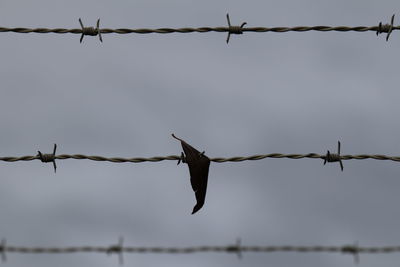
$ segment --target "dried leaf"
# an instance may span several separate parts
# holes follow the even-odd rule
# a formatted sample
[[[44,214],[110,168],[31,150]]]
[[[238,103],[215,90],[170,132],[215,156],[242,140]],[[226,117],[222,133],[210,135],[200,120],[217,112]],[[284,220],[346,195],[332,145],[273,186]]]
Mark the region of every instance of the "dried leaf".
[[[202,153],[197,150],[181,139],[172,134],[174,138],[180,141],[185,155],[183,162],[188,164],[189,168],[191,185],[196,197],[197,202],[193,209],[192,214],[196,213],[199,210],[203,207],[205,201],[207,186],[209,169],[210,163],[210,159]]]

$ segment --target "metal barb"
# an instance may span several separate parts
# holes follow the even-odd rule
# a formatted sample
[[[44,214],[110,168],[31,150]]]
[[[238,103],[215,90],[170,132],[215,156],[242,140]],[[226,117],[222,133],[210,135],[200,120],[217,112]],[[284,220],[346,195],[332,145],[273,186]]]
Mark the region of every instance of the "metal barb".
[[[360,250],[358,245],[358,241],[357,243],[356,241],[354,245],[350,245],[342,247],[342,253],[345,253],[352,254],[354,258],[354,262],[355,264],[359,264],[360,260],[360,258],[359,254]]]
[[[39,150],[37,156],[42,162],[47,163],[52,162],[53,164],[54,170],[56,174],[56,168],[57,168],[55,160],[56,158],[56,150],[57,146],[55,143],[54,146],[53,153],[51,154],[42,154]]]
[[[1,259],[2,263],[5,263],[7,259],[6,256],[6,239],[3,238],[1,241],[0,246]]]
[[[122,265],[123,265],[123,237],[119,237],[119,240],[117,245],[113,245],[108,248],[107,250],[107,254],[118,253],[119,260],[119,264]]]
[[[238,257],[239,260],[242,259],[242,255],[241,240],[240,238],[237,238],[236,241],[235,245],[234,245],[227,247],[227,251],[229,252],[236,253]]]
[[[336,154],[330,153],[330,151],[328,150],[326,155],[322,158],[324,158],[324,165],[328,162],[339,162],[340,164],[341,169],[343,172],[343,165],[340,154],[341,144],[339,140],[338,143],[338,153]]]
[[[229,43],[231,33],[232,34],[243,34],[243,28],[247,23],[248,22],[244,22],[239,26],[232,26],[230,20],[229,13],[227,13],[226,18],[227,16],[228,28],[228,34],[226,42]]]
[[[394,26],[394,20],[395,14],[393,14],[391,18],[391,23],[389,24],[382,24],[382,22],[380,22],[377,30],[376,35],[378,35],[385,32],[386,34],[387,32],[386,41],[388,41],[391,34],[393,30]]]
[[[186,163],[186,158],[183,152],[181,152],[181,154],[177,164],[178,166],[182,161],[182,163]]]
[[[82,33],[80,38],[80,42],[81,44],[85,35],[91,36],[95,36],[99,35],[99,39],[102,43],[103,40],[102,39],[100,27],[100,19],[98,19],[96,24],[96,28],[92,27],[84,27],[83,23],[82,22],[81,18],[79,18],[79,22],[81,26],[82,30]]]

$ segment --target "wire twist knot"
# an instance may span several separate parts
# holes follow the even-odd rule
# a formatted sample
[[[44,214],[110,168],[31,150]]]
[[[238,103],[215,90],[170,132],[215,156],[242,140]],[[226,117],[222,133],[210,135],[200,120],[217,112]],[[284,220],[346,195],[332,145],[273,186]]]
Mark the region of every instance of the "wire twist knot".
[[[112,245],[109,247],[108,248],[106,252],[108,253],[106,254],[118,253],[119,259],[119,264],[122,265],[123,265],[123,237],[120,237],[117,245]]]
[[[44,154],[40,152],[42,151],[38,151],[38,153],[37,157],[44,163],[48,163],[52,162],[53,164],[54,170],[56,173],[56,168],[57,168],[55,160],[56,158],[56,150],[57,146],[55,143],[54,146],[53,153],[51,154]]]
[[[327,162],[337,162],[341,160],[341,158],[339,154],[335,154],[331,153],[328,151],[326,156],[325,157]]]
[[[354,261],[357,265],[359,262],[359,254],[360,250],[358,245],[356,242],[354,245],[350,245],[344,246],[342,247],[341,252],[344,253],[352,254],[354,257]]]
[[[82,30],[82,34],[80,40],[80,42],[81,44],[85,35],[91,36],[95,36],[99,35],[99,39],[102,43],[102,40],[101,31],[99,27],[100,21],[100,19],[98,19],[96,24],[96,28],[92,27],[84,27],[83,23],[82,22],[81,18],[79,18],[79,22],[81,26]]]
[[[186,161],[187,163],[186,158],[183,152],[181,152],[181,154],[177,164],[178,166],[182,161],[182,163],[186,163]]]
[[[182,151],[181,154],[178,160],[177,166],[178,165],[182,162],[183,163],[187,163],[186,157],[184,153]],[[204,156],[205,152],[206,151],[202,151],[199,155]]]
[[[239,237],[236,241],[236,244],[227,247],[227,252],[236,253],[237,253],[238,258],[241,259],[242,257],[242,253],[241,240]]]
[[[340,152],[341,144],[339,140],[338,142],[338,153],[336,154],[332,153],[328,150],[326,155],[324,156],[323,157],[324,161],[324,165],[328,162],[339,162],[340,164],[341,169],[343,172],[343,164],[341,158]]]
[[[228,34],[226,42],[229,43],[231,33],[232,34],[243,34],[243,28],[247,23],[248,22],[244,22],[239,26],[232,26],[230,20],[229,14],[227,14],[226,17],[227,17],[228,27]]]
[[[380,22],[376,33],[377,36],[382,33],[387,33],[386,40],[387,41],[388,41],[391,34],[393,30],[394,26],[394,20],[395,14],[393,14],[391,18],[391,23],[389,24],[382,24],[382,22]]]

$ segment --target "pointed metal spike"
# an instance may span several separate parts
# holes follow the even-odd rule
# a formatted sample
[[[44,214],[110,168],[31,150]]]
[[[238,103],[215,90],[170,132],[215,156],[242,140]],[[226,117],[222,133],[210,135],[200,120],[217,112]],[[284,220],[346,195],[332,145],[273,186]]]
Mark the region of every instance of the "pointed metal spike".
[[[124,240],[122,236],[121,237],[120,235],[118,244],[120,248],[120,251],[118,255],[119,260],[119,264],[122,266],[124,261],[123,258],[123,244]]]
[[[386,41],[388,41],[391,34],[392,30],[390,29],[386,37]]]
[[[329,156],[330,158],[330,152],[331,151],[327,150],[327,153],[324,160],[324,166],[328,161]]]
[[[395,14],[393,14],[391,18],[391,21],[389,29],[386,37],[386,41],[388,41],[391,34],[393,30],[394,25],[392,24],[394,24],[394,20]]]
[[[378,26],[378,28],[376,32],[377,37],[378,36],[381,28],[382,22],[380,22]]]
[[[241,239],[239,238],[238,237],[236,241],[237,251],[237,255],[239,260],[243,259],[242,258],[242,254],[241,251],[242,253],[241,244]]]
[[[228,25],[230,28],[231,24],[229,14],[228,12],[226,16],[227,18]]]
[[[97,20],[96,27],[99,37],[99,39],[102,43],[103,42],[101,34],[100,25],[100,18]]]
[[[227,20],[229,29],[231,27],[230,16],[229,18],[229,13],[228,12],[226,16]],[[228,33],[226,41],[227,45],[229,42],[231,33],[230,32],[229,30]]]

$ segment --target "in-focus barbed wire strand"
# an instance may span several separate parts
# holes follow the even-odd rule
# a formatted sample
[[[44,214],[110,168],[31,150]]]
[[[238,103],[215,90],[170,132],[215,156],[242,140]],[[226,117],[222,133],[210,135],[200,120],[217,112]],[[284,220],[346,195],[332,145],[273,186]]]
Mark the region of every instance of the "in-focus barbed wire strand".
[[[102,39],[101,35],[113,33],[120,34],[129,34],[133,33],[140,34],[145,34],[156,33],[160,34],[179,33],[191,33],[226,32],[228,33],[227,42],[229,42],[229,38],[231,34],[242,34],[245,32],[263,33],[268,32],[282,33],[289,32],[303,32],[312,31],[327,32],[331,31],[344,32],[361,32],[374,31],[377,35],[383,33],[387,33],[386,40],[388,40],[391,33],[395,30],[400,30],[400,26],[394,26],[394,15],[392,16],[390,24],[383,24],[381,21],[378,26],[305,26],[283,27],[244,27],[247,22],[243,22],[240,26],[232,26],[230,23],[229,14],[227,14],[227,18],[228,26],[214,27],[201,27],[195,28],[191,27],[173,28],[158,28],[154,29],[146,28],[139,28],[135,29],[123,28],[112,29],[108,28],[99,28],[100,18],[97,22],[97,27],[84,27],[79,18],[81,28],[65,29],[67,28],[29,28],[19,27],[15,28],[5,27],[0,27],[0,32],[29,33],[51,33],[64,34],[68,33],[77,34],[81,34],[81,43],[84,35],[96,36],[99,35],[100,42]]]
[[[177,161],[181,159],[181,156],[177,155],[162,156],[148,157],[149,158],[141,157],[126,158],[122,157],[108,157],[92,155],[74,154],[61,154],[55,156],[55,159],[61,160],[70,159],[75,159],[80,160],[85,159],[94,161],[118,163],[131,163],[154,162],[158,162],[167,160],[172,161]],[[268,158],[280,159],[284,158],[291,159],[302,159],[306,158],[315,159],[321,159],[325,161],[326,155],[316,154],[317,153],[299,154],[291,154],[272,153],[268,154],[264,154],[248,156],[242,156],[223,158],[224,157],[209,158],[213,162],[219,163],[232,162],[237,162],[261,160]],[[360,160],[370,159],[379,160],[386,160],[400,162],[400,156],[392,156],[377,154],[359,154],[357,155],[340,155],[341,160],[349,160],[353,159]],[[10,162],[25,161],[40,160],[40,156],[28,156],[14,157],[8,156],[6,157],[0,157],[0,161]]]
[[[366,159],[383,160],[388,160],[398,162],[400,162],[400,156],[391,156],[376,154],[343,155],[340,154],[341,143],[338,140],[338,154],[331,153],[329,149],[325,155],[315,153],[301,154],[287,154],[275,153],[247,156],[241,157],[243,156],[224,158],[220,157],[214,158],[210,158],[210,161],[218,163],[251,161],[260,160],[268,158],[283,159],[281,158],[292,159],[300,159],[307,158],[324,160],[323,164],[335,162],[339,162],[342,172],[343,170],[343,165],[342,161],[351,159],[362,160]],[[38,151],[37,156],[29,156],[13,157],[9,156],[5,157],[0,157],[0,161],[10,162],[25,161],[39,160],[45,163],[53,163],[54,171],[56,171],[56,165],[55,160],[76,159],[80,160],[84,159],[101,162],[122,163],[133,163],[154,162],[158,162],[168,160],[174,160],[179,162],[183,160],[183,152],[181,156],[175,155],[163,156],[147,157],[149,158],[141,157],[128,158],[120,157],[108,157],[92,155],[74,154],[66,154],[56,155],[56,150],[57,146],[55,143],[52,154],[45,154]]]
[[[154,162],[158,162],[168,160],[173,161],[177,161],[181,159],[181,156],[177,155],[162,156],[148,157],[149,158],[141,157],[126,158],[120,157],[108,157],[92,155],[74,154],[61,154],[55,156],[55,159],[61,160],[70,159],[75,159],[80,160],[85,159],[94,161],[118,163],[131,163]],[[315,159],[321,159],[325,161],[326,155],[316,154],[317,153],[301,154],[291,154],[272,153],[268,154],[264,154],[248,156],[242,156],[223,158],[224,157],[209,158],[213,162],[219,163],[232,162],[237,162],[261,160],[268,158],[283,159],[281,158],[294,159],[302,159],[306,158]],[[353,159],[360,160],[370,159],[379,160],[386,160],[400,162],[400,156],[392,156],[377,154],[359,154],[357,155],[341,155],[341,160],[349,160]],[[28,156],[14,157],[8,156],[6,157],[0,157],[0,161],[10,162],[25,161],[40,160],[40,156]]]
[[[340,148],[341,144],[338,140],[338,154],[334,154],[329,152],[329,149],[325,155],[315,153],[301,154],[287,154],[277,153],[263,154],[248,156],[241,156],[225,158],[217,157],[219,158],[210,158],[211,161],[219,163],[230,162],[237,162],[259,160],[270,158],[280,159],[284,158],[291,159],[302,159],[307,158],[324,160],[324,165],[327,162],[341,162],[343,160],[349,160],[353,159],[362,160],[366,159],[385,160],[400,162],[400,156],[391,156],[376,154],[340,155]],[[67,159],[86,159],[96,161],[105,161],[115,163],[123,163],[128,162],[132,163],[153,162],[158,162],[166,160],[174,160],[178,161],[182,160],[182,155],[157,156],[148,158],[142,157],[129,158],[117,157],[91,156],[80,154],[66,154],[56,155],[57,144],[54,144],[53,152],[50,154],[43,154],[39,150],[37,156],[28,156],[14,157],[10,156],[6,157],[0,157],[0,161],[10,162],[25,161],[39,160],[47,163],[51,162],[55,165],[55,160],[58,159],[62,160]],[[54,165],[54,171],[56,168]]]

